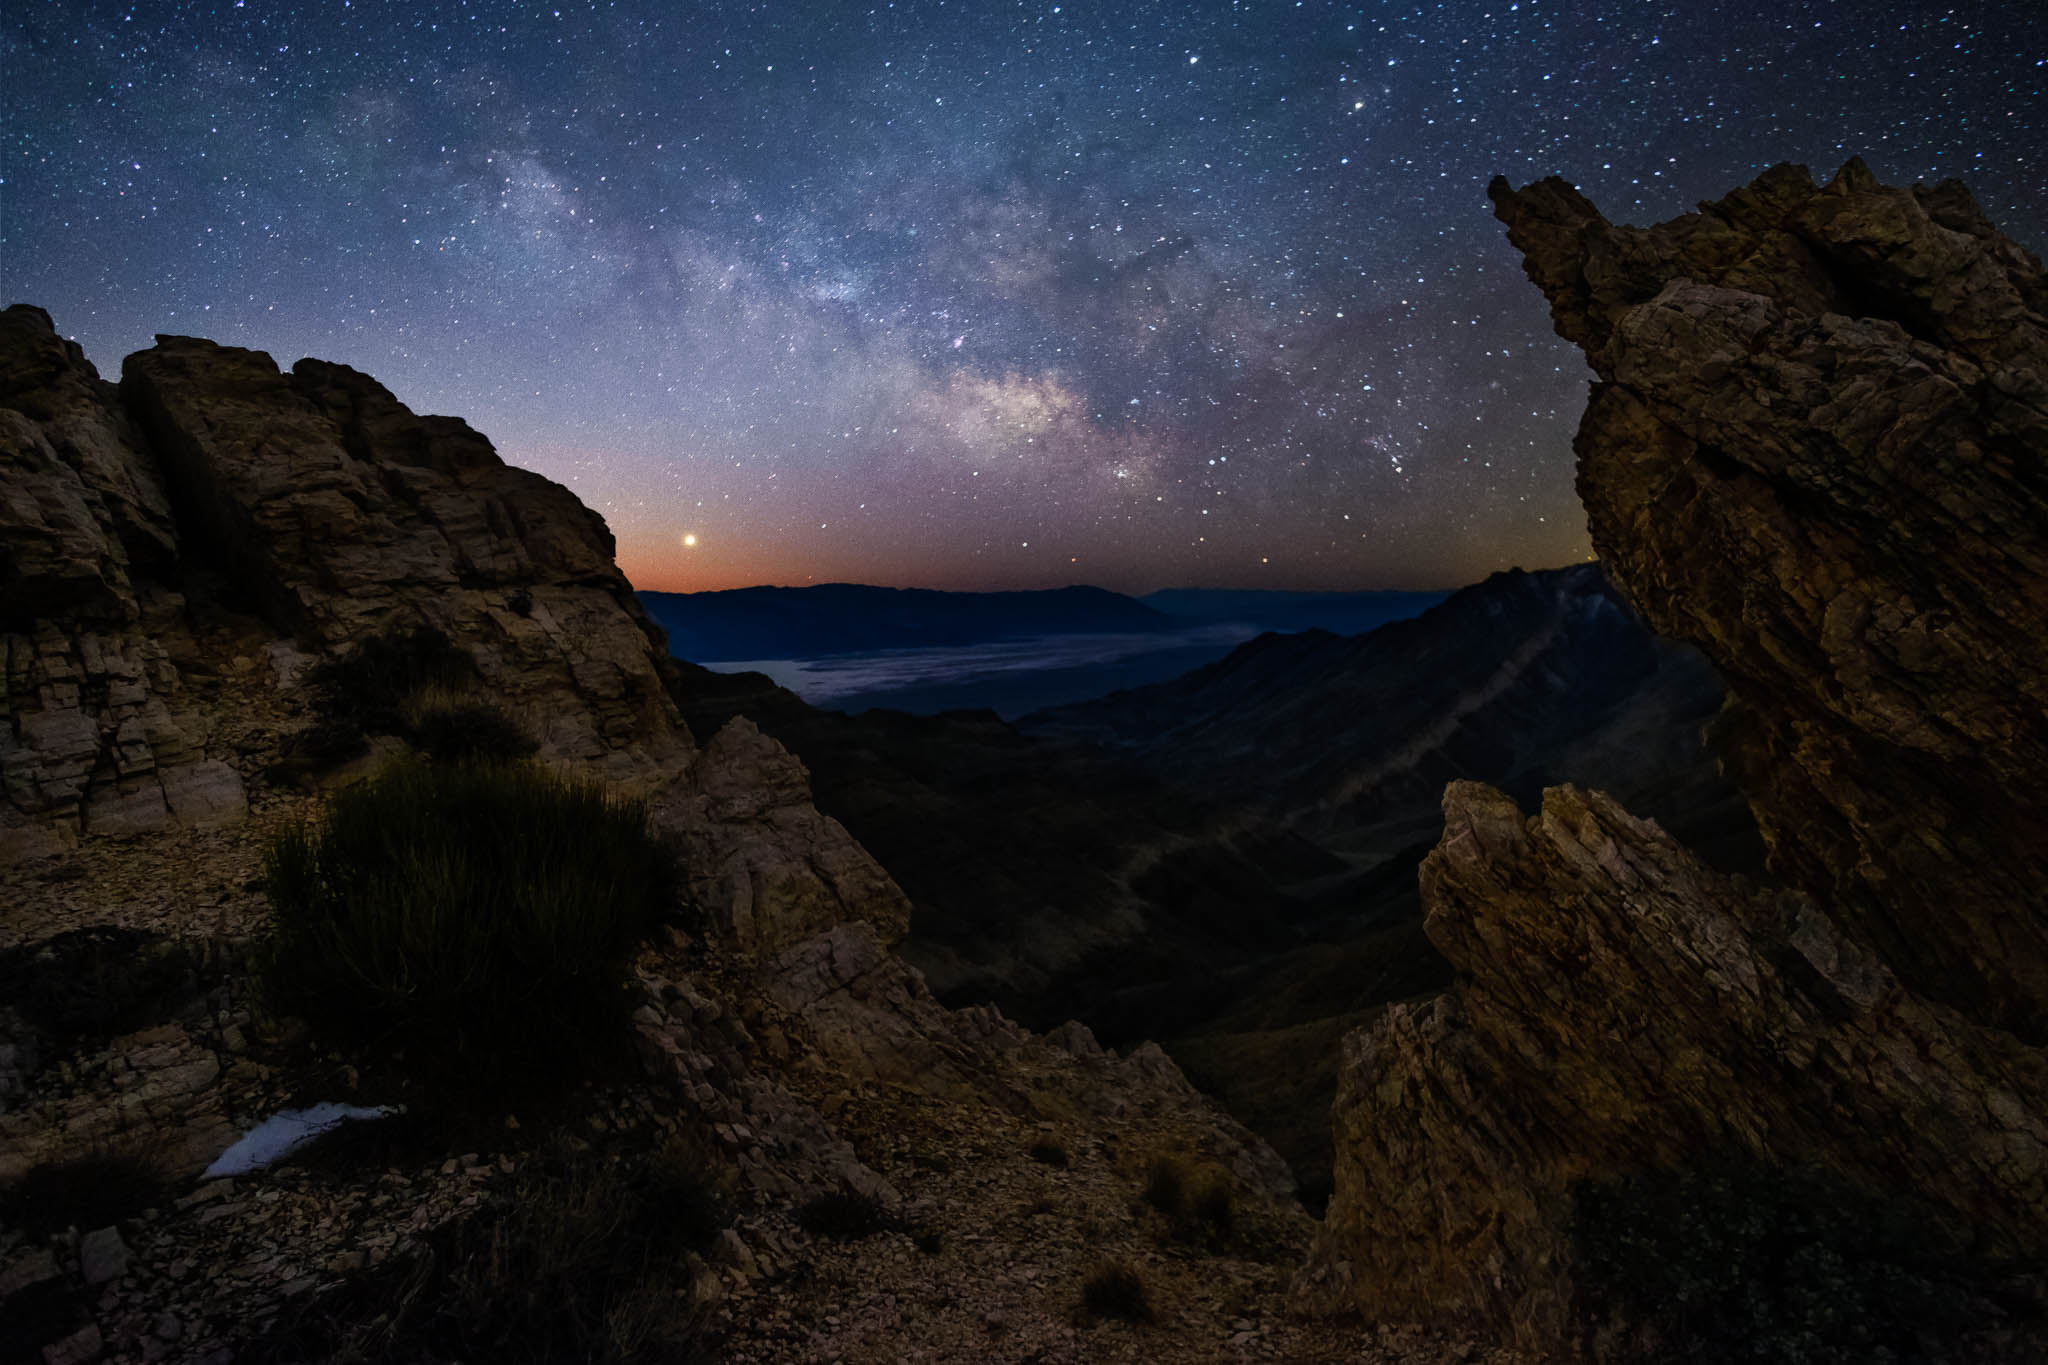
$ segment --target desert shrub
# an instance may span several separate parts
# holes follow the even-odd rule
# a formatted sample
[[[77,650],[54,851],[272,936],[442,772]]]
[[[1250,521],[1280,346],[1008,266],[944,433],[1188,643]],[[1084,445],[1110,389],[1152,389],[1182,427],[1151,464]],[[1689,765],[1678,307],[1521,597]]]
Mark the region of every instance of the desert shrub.
[[[1066,1168],[1070,1163],[1069,1153],[1063,1144],[1054,1139],[1043,1139],[1033,1143],[1029,1150],[1029,1154],[1035,1161],[1057,1168]]]
[[[859,1240],[886,1230],[891,1222],[879,1199],[870,1194],[843,1190],[823,1193],[808,1200],[796,1210],[796,1218],[800,1226],[813,1235],[841,1241]]]
[[[221,976],[203,946],[137,930],[102,924],[69,931],[0,952],[0,999],[40,1041],[40,1049],[53,1057],[103,1044],[116,1036],[161,1023],[202,1006],[204,994]]]
[[[168,1189],[165,1174],[145,1156],[133,1152],[103,1151],[34,1167],[0,1191],[0,1224],[40,1239],[69,1227],[91,1230],[134,1217],[165,1200]]]
[[[273,780],[300,785],[365,753],[370,734],[398,735],[451,758],[518,756],[532,752],[532,745],[508,718],[461,714],[434,719],[427,744],[415,734],[422,696],[453,695],[476,685],[477,672],[472,655],[433,625],[392,625],[358,642],[345,653],[316,664],[306,675],[313,690],[317,717],[312,725],[286,738],[271,773]],[[463,713],[468,707],[458,704],[443,708]]]
[[[662,1365],[710,1358],[700,1308],[678,1289],[689,1284],[684,1255],[708,1245],[722,1223],[708,1192],[661,1155],[618,1161],[587,1153],[558,1155],[537,1164],[472,1217],[433,1230],[419,1247],[312,1299],[236,1356],[258,1362],[320,1360],[365,1365],[407,1365],[420,1360],[502,1361],[522,1365],[572,1361],[624,1365]]]
[[[323,716],[349,720],[368,733],[402,733],[402,709],[409,698],[431,687],[458,688],[475,680],[477,672],[471,655],[436,627],[427,624],[393,625],[358,642],[345,653],[316,665],[307,673]]]
[[[368,738],[359,721],[349,718],[321,717],[305,728],[285,736],[281,742],[278,760],[268,773],[272,780],[292,785],[304,785],[306,781],[361,756],[368,751]]]
[[[1233,1231],[1235,1222],[1235,1193],[1226,1179],[1212,1175],[1198,1186],[1191,1202],[1190,1214],[1196,1224],[1215,1240],[1226,1240]]]
[[[442,762],[495,761],[517,759],[532,755],[539,745],[499,707],[487,702],[473,700],[423,706],[407,715],[406,735],[410,742],[432,759]]]
[[[1085,1278],[1082,1289],[1082,1304],[1087,1312],[1097,1317],[1115,1318],[1133,1322],[1151,1322],[1154,1315],[1143,1279],[1135,1269],[1123,1262],[1104,1260],[1093,1267]]]
[[[268,849],[265,874],[273,915],[255,960],[264,1001],[277,1012],[300,1015],[328,1042],[402,1052],[412,1078],[486,1089],[513,1078],[541,1083],[577,1069],[606,1039],[623,1033],[626,969],[634,949],[669,901],[673,879],[667,856],[646,832],[644,807],[529,764],[441,766],[409,760],[331,798],[317,820],[284,831]]]
[[[1143,1200],[1166,1218],[1166,1235],[1181,1242],[1203,1242],[1219,1246],[1229,1242],[1235,1227],[1235,1196],[1226,1174],[1213,1170],[1198,1174],[1186,1160],[1174,1154],[1155,1156],[1148,1165]]]
[[[1609,1360],[1650,1362],[1755,1362],[1773,1365],[1864,1365],[1977,1358],[1929,1352],[1929,1343],[1954,1343],[1996,1315],[1982,1292],[1987,1278],[1944,1251],[1945,1240],[1898,1202],[1881,1203],[1824,1174],[1741,1163],[1707,1169],[1649,1172],[1610,1182],[1583,1184],[1574,1191],[1573,1254],[1588,1329],[1604,1329]]]
[[[1153,1158],[1148,1166],[1146,1185],[1143,1194],[1143,1201],[1170,1218],[1182,1217],[1186,1211],[1190,1175],[1185,1162],[1175,1156],[1164,1155]]]

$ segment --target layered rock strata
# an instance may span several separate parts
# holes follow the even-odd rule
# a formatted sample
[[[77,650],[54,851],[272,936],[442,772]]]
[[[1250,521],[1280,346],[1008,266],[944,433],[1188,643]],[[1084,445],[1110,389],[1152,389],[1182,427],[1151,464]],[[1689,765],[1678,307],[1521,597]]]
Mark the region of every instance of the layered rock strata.
[[[1554,788],[1532,819],[1495,791],[1456,783],[1445,792],[1446,834],[1421,874],[1430,937],[1459,970],[1454,990],[1426,1008],[1398,1008],[1347,1045],[1339,1101],[1337,1198],[1296,1295],[1309,1307],[1493,1324],[1531,1348],[1568,1359],[1588,1344],[1571,1238],[1576,1182],[1740,1160],[1819,1168],[1863,1191],[1920,1205],[1949,1236],[1990,1256],[2036,1256],[2048,1242],[2048,913],[2048,631],[2048,281],[2035,259],[1993,230],[1959,185],[1887,189],[1854,161],[1824,188],[1786,166],[1699,212],[1646,230],[1614,226],[1562,181],[1490,191],[1564,335],[1581,343],[1599,377],[1575,445],[1593,540],[1616,582],[1655,628],[1699,646],[1733,693],[1720,738],[1768,842],[1777,889],[1722,877],[1605,796]]]

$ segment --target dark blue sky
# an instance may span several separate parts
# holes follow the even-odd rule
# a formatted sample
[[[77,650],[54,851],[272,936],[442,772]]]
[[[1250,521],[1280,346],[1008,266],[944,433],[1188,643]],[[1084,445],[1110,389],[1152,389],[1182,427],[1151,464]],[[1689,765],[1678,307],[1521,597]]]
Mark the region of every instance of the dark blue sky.
[[[44,305],[108,375],[159,330],[346,362],[374,374],[416,409],[464,415],[512,460],[564,481],[609,518],[637,583],[678,589],[845,579],[932,586],[1435,586],[1587,555],[1568,449],[1588,378],[1490,216],[1484,183],[1564,174],[1620,220],[1667,218],[1789,159],[1825,175],[1856,153],[1892,182],[1962,175],[1994,219],[2038,251],[2048,219],[2048,9],[2035,2],[1959,7],[1859,3],[1013,4],[300,3],[111,4],[15,0],[0,15],[6,151],[0,197],[0,296]]]

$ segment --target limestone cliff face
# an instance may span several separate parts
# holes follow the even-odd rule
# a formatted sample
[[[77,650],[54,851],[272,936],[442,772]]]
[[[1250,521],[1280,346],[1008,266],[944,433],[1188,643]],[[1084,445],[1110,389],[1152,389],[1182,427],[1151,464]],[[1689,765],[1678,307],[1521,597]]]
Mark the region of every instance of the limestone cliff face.
[[[1729,683],[1728,759],[1768,839],[1777,889],[1723,877],[1603,795],[1553,788],[1533,819],[1491,789],[1455,783],[1445,792],[1446,834],[1421,873],[1429,936],[1459,970],[1452,992],[1349,1040],[1337,1107],[1337,1198],[1296,1296],[1308,1307],[1496,1324],[1530,1348],[1566,1359],[1584,1345],[1570,1234],[1577,1181],[1737,1158],[1817,1166],[1867,1191],[1924,1202],[1950,1231],[1993,1253],[2033,1253],[2048,1242],[2048,913],[2048,478],[2048,284],[2038,263],[1989,226],[1960,187],[1885,189],[1854,161],[1825,189],[1785,166],[1698,213],[1647,230],[1613,226],[1562,181],[1490,192],[1563,334],[1583,345],[1599,377],[1575,446],[1594,542],[1617,583],[1656,629],[1698,645]]]

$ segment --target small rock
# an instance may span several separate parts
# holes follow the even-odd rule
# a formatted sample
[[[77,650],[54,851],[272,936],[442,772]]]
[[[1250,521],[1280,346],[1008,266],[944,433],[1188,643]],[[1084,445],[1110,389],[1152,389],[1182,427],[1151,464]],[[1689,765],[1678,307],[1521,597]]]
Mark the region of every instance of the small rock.
[[[104,1350],[104,1340],[97,1324],[89,1324],[65,1338],[42,1348],[42,1355],[45,1365],[86,1365],[100,1359]]]
[[[116,1279],[126,1272],[131,1254],[116,1228],[110,1226],[87,1233],[82,1237],[79,1246],[80,1270],[87,1284],[95,1287]]]
[[[176,1314],[167,1310],[157,1315],[151,1323],[151,1334],[162,1341],[175,1342],[183,1336],[183,1324]]]

